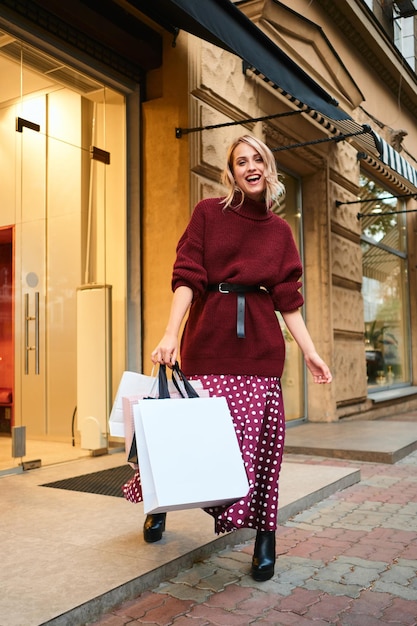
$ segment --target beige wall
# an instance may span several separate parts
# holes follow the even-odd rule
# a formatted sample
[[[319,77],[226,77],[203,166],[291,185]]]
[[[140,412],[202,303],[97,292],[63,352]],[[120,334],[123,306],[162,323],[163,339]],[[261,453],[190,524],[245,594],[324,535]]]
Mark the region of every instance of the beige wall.
[[[182,32],[174,49],[171,45],[172,37],[167,35],[164,42],[163,69],[150,78],[152,90],[156,97],[144,103],[142,108],[143,134],[143,215],[142,223],[143,243],[142,249],[143,257],[143,369],[146,374],[151,370],[150,354],[164,332],[171,301],[171,277],[176,245],[190,217],[189,188],[189,159],[187,138],[180,140],[175,138],[175,127],[188,127],[188,76],[187,35]]]

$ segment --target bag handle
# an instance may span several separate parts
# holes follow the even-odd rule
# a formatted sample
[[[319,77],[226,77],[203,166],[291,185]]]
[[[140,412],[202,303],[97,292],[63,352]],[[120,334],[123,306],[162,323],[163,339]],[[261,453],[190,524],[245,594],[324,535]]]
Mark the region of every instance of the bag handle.
[[[179,366],[179,362],[176,362],[172,369],[172,382],[180,394],[184,398],[198,398],[199,396],[197,392],[185,376]],[[160,364],[158,374],[159,399],[169,399],[170,397],[166,368],[166,364]]]
[[[174,385],[181,395],[182,397],[195,398],[200,397],[194,388],[185,376],[181,369],[180,369],[178,361],[176,361],[173,367],[172,372],[172,380]],[[185,390],[186,396],[183,394]],[[183,389],[180,389],[182,385]]]
[[[166,365],[159,365],[158,379],[159,393],[159,399],[169,399],[170,395],[168,387],[168,383],[166,371]]]
[[[158,398],[163,399],[169,399],[170,397],[167,378],[165,365],[160,365],[158,373],[158,376],[153,383],[150,391],[150,395],[143,399],[156,399],[152,394],[155,390],[157,383],[158,387]],[[138,462],[136,435],[134,432],[130,450],[127,458],[127,462],[137,464]],[[152,376],[154,370],[152,368]]]

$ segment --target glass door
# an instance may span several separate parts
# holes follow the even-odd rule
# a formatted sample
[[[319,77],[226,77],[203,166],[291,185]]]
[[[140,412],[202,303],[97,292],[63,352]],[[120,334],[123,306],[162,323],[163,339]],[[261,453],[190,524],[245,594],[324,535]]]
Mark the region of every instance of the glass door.
[[[58,462],[90,454],[94,450],[108,447],[107,428],[108,401],[112,394],[112,369],[123,370],[125,342],[125,169],[125,112],[124,97],[4,33],[0,33],[0,75],[8,78],[0,81],[0,121],[2,173],[0,185],[2,204],[0,232],[9,233],[10,262],[13,274],[11,316],[8,338],[13,346],[13,375],[4,386],[4,398],[12,400],[8,412],[0,413],[0,470]],[[100,316],[104,318],[102,333],[91,346],[91,333],[86,333],[84,307],[79,305],[85,293],[106,293],[104,302],[100,298],[92,316],[96,327]],[[90,372],[102,372],[92,382],[86,400],[78,374],[87,358]],[[98,423],[99,436],[85,423],[86,413]],[[0,335],[0,353],[8,354],[3,331]],[[93,407],[87,403],[90,396],[99,400]],[[103,354],[107,356],[103,367]]]

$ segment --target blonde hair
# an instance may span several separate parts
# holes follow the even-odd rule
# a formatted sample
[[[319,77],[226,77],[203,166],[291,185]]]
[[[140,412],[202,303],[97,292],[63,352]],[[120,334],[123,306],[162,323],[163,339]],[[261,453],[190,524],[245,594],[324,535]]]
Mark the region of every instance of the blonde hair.
[[[227,152],[226,165],[221,176],[221,183],[228,189],[228,193],[223,201],[225,208],[230,206],[237,190],[241,193],[242,198],[238,206],[241,206],[244,200],[244,192],[236,185],[233,170],[233,153],[236,147],[242,143],[246,143],[257,151],[263,160],[264,166],[264,174],[266,182],[265,197],[266,208],[269,209],[275,204],[279,204],[279,198],[284,195],[285,189],[283,183],[279,180],[274,156],[268,146],[258,138],[249,135],[245,135],[236,139],[230,146]]]

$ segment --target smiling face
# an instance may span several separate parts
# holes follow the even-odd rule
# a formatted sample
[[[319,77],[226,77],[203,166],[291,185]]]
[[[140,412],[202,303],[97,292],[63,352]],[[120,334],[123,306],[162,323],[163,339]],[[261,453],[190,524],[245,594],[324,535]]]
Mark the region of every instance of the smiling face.
[[[255,201],[259,201],[263,200],[266,183],[264,174],[265,166],[261,156],[251,145],[244,143],[239,143],[234,150],[232,156],[232,169],[236,183],[246,196]]]

